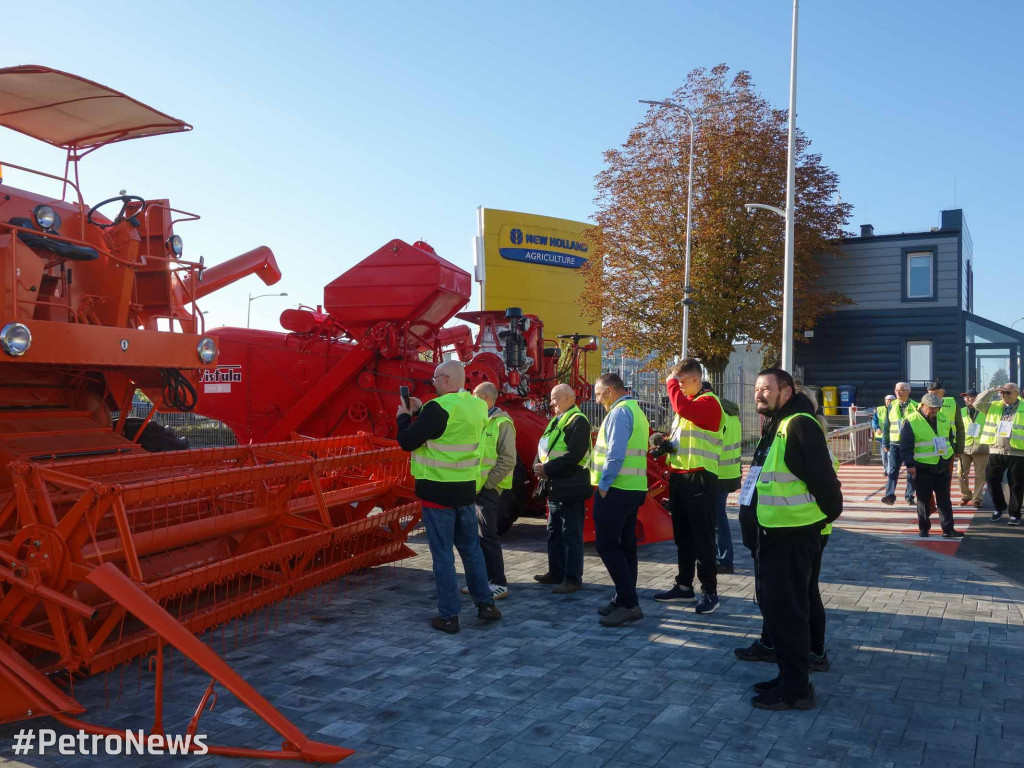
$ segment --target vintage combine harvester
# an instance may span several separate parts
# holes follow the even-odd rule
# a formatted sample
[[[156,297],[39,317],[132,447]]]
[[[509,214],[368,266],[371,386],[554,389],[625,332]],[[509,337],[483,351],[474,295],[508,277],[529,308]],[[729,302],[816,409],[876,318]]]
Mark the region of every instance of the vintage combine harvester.
[[[573,386],[581,403],[592,396],[585,374],[585,355],[597,348],[591,336],[573,334],[557,339],[544,339],[542,319],[517,309],[460,312],[470,299],[471,275],[437,255],[428,243],[393,240],[325,286],[322,306],[285,310],[279,319],[286,333],[224,327],[211,331],[221,352],[217,367],[202,376],[199,411],[229,425],[241,442],[283,439],[291,433],[327,437],[368,432],[380,438],[394,438],[400,385],[424,401],[433,397],[432,376],[435,365],[448,354],[466,363],[468,389],[486,380],[498,386],[500,406],[508,412],[516,425],[519,460],[512,493],[503,494],[502,530],[525,510],[543,514],[543,505],[534,499],[532,465],[537,443],[549,419],[549,392],[560,381]],[[650,458],[647,471],[651,490],[639,516],[637,530],[640,541],[661,541],[671,537],[671,521],[661,502],[666,492],[663,463]],[[593,526],[588,514],[584,536],[593,541]],[[446,325],[455,318],[477,326],[475,332],[466,324]]]
[[[126,417],[137,389],[162,410],[190,411],[195,405],[199,379],[212,373],[219,353],[215,338],[205,332],[197,301],[227,284],[253,273],[269,285],[281,278],[272,252],[263,246],[214,267],[186,259],[176,225],[199,217],[157,200],[122,193],[88,208],[80,191],[78,165],[84,156],[112,142],[190,130],[190,126],[96,83],[41,66],[0,68],[0,125],[66,150],[65,173],[58,177],[0,159],[1,166],[63,187],[57,198],[0,185],[0,723],[48,714],[71,726],[102,734],[113,732],[74,718],[84,710],[71,693],[74,678],[110,670],[141,654],[156,656],[154,733],[162,733],[164,646],[173,646],[212,677],[187,728],[193,735],[218,683],[236,696],[280,734],[284,745],[276,752],[210,744],[211,753],[337,762],[352,751],[310,740],[194,635],[349,572],[409,556],[404,540],[421,512],[406,490],[408,459],[393,443],[366,434],[295,440],[279,429],[273,443],[149,454],[139,446],[147,424],[130,425]]]

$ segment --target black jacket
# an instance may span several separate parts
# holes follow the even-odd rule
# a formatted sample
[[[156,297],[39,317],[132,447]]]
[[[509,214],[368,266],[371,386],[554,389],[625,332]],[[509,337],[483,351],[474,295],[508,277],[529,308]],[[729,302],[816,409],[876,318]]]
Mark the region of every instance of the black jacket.
[[[449,415],[445,409],[432,400],[424,404],[415,417],[405,414],[397,416],[398,435],[397,440],[401,448],[410,453],[423,445],[429,440],[438,439],[443,435],[447,427]],[[445,482],[415,479],[415,492],[418,498],[433,505],[450,508],[475,505],[477,481],[455,482]]]
[[[833,468],[824,432],[813,415],[813,408],[810,401],[805,395],[797,393],[776,414],[766,417],[762,429],[762,435],[751,465],[762,466],[776,436],[779,425],[784,418],[797,413],[811,414],[812,418],[797,419],[790,423],[784,459],[789,471],[806,484],[810,493],[826,516],[826,520],[807,526],[771,529],[773,535],[790,533],[803,534],[811,530],[819,532],[828,523],[834,522],[842,512],[843,501],[840,482]],[[756,517],[757,495],[755,491],[752,503],[741,507],[739,516],[744,545],[752,550],[756,548],[758,526]]]
[[[567,451],[566,455],[551,460],[544,464],[544,471],[547,478],[548,499],[558,502],[568,502],[585,500],[592,495],[593,490],[590,480],[589,468],[578,465],[591,448],[591,425],[585,416],[581,415],[572,419],[563,432]],[[558,434],[556,430],[552,435]]]

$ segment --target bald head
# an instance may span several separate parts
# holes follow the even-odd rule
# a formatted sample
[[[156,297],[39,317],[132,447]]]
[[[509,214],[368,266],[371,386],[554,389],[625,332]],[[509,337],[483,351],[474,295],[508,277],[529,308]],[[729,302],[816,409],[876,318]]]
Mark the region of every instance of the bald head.
[[[560,415],[568,411],[575,405],[576,397],[575,392],[569,385],[562,383],[552,388],[550,398],[550,403],[554,411],[555,415]]]
[[[434,386],[437,393],[441,395],[457,392],[465,387],[465,370],[463,364],[456,360],[448,360],[436,366],[434,373]]]
[[[498,396],[498,389],[493,383],[486,381],[477,386],[473,391],[473,395],[484,401],[489,409],[493,408],[496,404]]]

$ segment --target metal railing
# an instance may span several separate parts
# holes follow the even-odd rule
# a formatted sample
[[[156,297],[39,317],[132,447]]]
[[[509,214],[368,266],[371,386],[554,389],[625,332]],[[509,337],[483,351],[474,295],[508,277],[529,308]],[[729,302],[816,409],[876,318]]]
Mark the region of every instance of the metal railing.
[[[873,435],[870,422],[864,422],[834,430],[828,433],[827,439],[829,448],[840,464],[865,463],[869,461],[872,451]]]

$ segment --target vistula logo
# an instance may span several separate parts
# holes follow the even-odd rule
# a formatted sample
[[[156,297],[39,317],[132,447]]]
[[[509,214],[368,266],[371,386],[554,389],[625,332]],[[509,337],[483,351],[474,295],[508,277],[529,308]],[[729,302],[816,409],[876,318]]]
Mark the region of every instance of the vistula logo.
[[[524,236],[522,230],[517,228],[515,228],[510,230],[510,239],[511,243],[515,245],[519,245],[523,243]]]

